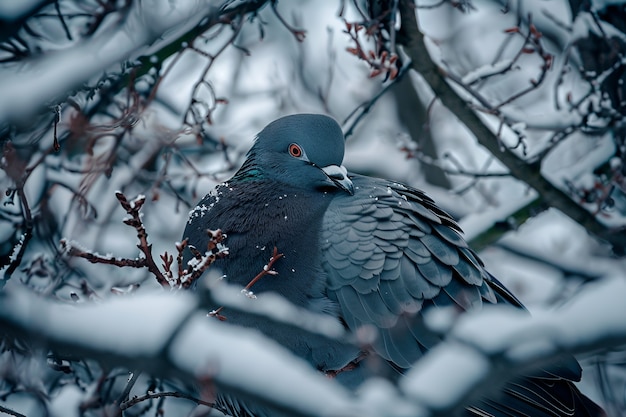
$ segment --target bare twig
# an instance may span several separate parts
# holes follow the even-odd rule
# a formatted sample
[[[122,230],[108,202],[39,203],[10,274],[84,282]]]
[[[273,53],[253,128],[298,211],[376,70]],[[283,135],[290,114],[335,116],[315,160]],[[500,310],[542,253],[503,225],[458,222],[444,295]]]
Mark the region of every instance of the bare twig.
[[[57,0],[55,1],[54,2],[55,10],[60,21],[62,25],[64,31],[68,40],[73,40],[71,33],[68,27],[63,14],[60,9],[59,1]]]
[[[140,210],[145,202],[145,196],[140,195],[133,200],[129,202],[126,197],[119,190],[116,194],[117,199],[125,210],[131,217],[124,219],[124,223],[135,228],[137,232],[137,236],[140,242],[137,246],[145,256],[145,265],[153,274],[162,287],[169,288],[170,284],[155,262],[152,253],[152,245],[147,242],[148,235],[140,216]]]
[[[111,256],[103,255],[77,247],[74,242],[70,242],[63,238],[60,242],[62,250],[69,256],[76,257],[80,257],[94,264],[107,264],[122,267],[142,268],[146,266],[145,259],[134,259],[118,258]]]
[[[24,190],[24,186],[29,174],[27,171],[27,162],[20,157],[10,141],[5,143],[3,151],[3,157],[0,163],[0,168],[2,168],[15,184],[15,189],[6,191],[7,197],[13,193],[17,194],[21,206],[21,210],[24,221],[24,231],[17,245],[13,248],[13,252],[11,256],[11,261],[5,272],[5,276],[4,280],[0,281],[0,288],[11,276],[21,263],[24,253],[33,233],[33,220],[31,210]]]
[[[382,37],[377,25],[373,25],[368,29],[360,23],[352,23],[345,21],[346,28],[343,32],[349,35],[355,46],[346,48],[347,51],[362,60],[366,62],[371,69],[370,78],[373,78],[381,74],[385,76],[385,80],[388,79],[393,80],[399,76],[398,55],[393,52],[389,52],[382,47],[378,47],[377,51],[371,50],[366,51],[363,47],[360,41],[360,33],[365,29],[366,36],[374,36],[378,39]],[[395,48],[391,45],[389,49]]]
[[[256,297],[252,291],[250,291],[251,287],[256,283],[263,277],[267,275],[276,275],[279,273],[273,269],[274,264],[281,258],[285,255],[278,252],[278,248],[274,246],[273,253],[268,262],[262,269],[241,291],[246,297],[254,299]],[[222,321],[228,320],[227,318],[220,313],[224,310],[224,307],[222,306],[218,308],[209,312],[209,316],[215,317]]]
[[[281,258],[285,255],[283,253],[279,253],[277,247],[274,247],[272,256],[270,258],[268,264],[264,266],[262,270],[244,287],[244,291],[248,294],[252,295],[250,288],[263,277],[267,275],[275,275],[279,274],[274,270],[273,271],[273,266],[277,260]]]
[[[297,29],[288,23],[281,15],[277,9],[276,2],[275,0],[271,2],[271,6],[272,10],[281,23],[291,32],[298,42],[303,42],[306,35],[306,31],[302,29]]]
[[[376,95],[366,102],[363,103],[358,106],[347,116],[343,122],[345,126],[351,118],[354,117],[353,121],[343,130],[345,131],[344,135],[347,140],[353,133],[358,124],[369,112],[380,98],[385,95],[394,84],[397,81],[401,79],[411,67],[410,65],[406,65],[401,68],[396,78],[379,91]]]
[[[221,244],[226,237],[219,229],[215,231],[208,230],[210,238],[206,253],[202,254],[192,246],[188,246],[194,256],[193,264],[190,263],[191,268],[183,269],[183,252],[187,245],[187,240],[176,244],[177,254],[177,273],[176,278],[171,269],[174,257],[166,252],[160,256],[164,273],[157,265],[152,254],[152,245],[148,243],[148,235],[141,219],[140,211],[145,201],[145,196],[141,195],[130,201],[120,192],[116,192],[116,196],[122,206],[130,216],[122,222],[136,229],[139,242],[137,246],[145,256],[138,259],[117,258],[109,255],[102,255],[88,250],[82,249],[64,239],[60,243],[64,251],[69,255],[83,258],[92,263],[108,264],[120,267],[147,268],[155,277],[161,286],[165,288],[189,288],[215,260],[228,255],[228,249]]]
[[[168,392],[148,393],[144,395],[140,396],[135,396],[131,399],[120,404],[120,408],[122,411],[127,409],[144,401],[152,399],[158,399],[166,397],[171,397],[187,399],[192,401],[199,405],[204,405],[208,407],[214,408],[215,404],[212,402],[205,401],[188,394],[178,391],[174,391],[172,392]]]

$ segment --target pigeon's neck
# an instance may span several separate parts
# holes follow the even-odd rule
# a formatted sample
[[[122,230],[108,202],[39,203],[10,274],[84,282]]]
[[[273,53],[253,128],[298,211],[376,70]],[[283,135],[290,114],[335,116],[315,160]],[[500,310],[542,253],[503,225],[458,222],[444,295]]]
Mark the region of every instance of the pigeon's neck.
[[[265,174],[251,159],[247,159],[239,170],[235,174],[231,180],[233,182],[245,182],[263,179],[267,178]]]
[[[248,154],[246,159],[241,167],[230,180],[232,182],[245,182],[261,180],[266,181],[272,181],[274,176],[269,173],[264,169],[263,169],[259,163],[257,153],[253,147]]]

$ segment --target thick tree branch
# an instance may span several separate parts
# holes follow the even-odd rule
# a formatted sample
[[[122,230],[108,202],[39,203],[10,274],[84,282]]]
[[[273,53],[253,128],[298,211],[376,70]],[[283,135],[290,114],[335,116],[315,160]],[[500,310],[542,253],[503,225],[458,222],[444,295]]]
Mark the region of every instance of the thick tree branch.
[[[473,110],[468,102],[464,99],[447,83],[445,70],[441,68],[431,59],[424,41],[424,36],[419,30],[413,0],[400,0],[400,11],[402,20],[401,39],[405,51],[411,60],[412,68],[421,75],[444,105],[459,118],[472,133],[480,144],[486,148],[506,166],[514,177],[526,183],[538,192],[540,196],[546,203],[562,212],[584,227],[590,233],[610,243],[616,253],[623,253],[626,249],[626,233],[623,227],[617,230],[611,229],[603,224],[591,213],[576,203],[564,192],[555,186],[542,176],[540,164],[529,164],[518,157],[510,150],[502,147],[498,138],[481,120]]]

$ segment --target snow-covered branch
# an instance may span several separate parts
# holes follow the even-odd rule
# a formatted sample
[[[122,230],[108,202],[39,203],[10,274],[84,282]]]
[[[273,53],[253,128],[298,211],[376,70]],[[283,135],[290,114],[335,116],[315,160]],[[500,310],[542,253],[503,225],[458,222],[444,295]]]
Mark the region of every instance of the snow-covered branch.
[[[17,336],[117,366],[131,367],[163,377],[182,377],[189,381],[209,381],[219,389],[303,416],[323,415],[430,416],[450,415],[482,395],[491,394],[506,380],[557,360],[568,353],[584,353],[626,344],[626,303],[626,283],[622,277],[600,282],[559,310],[541,310],[531,316],[524,312],[504,307],[496,307],[464,315],[454,324],[455,312],[441,310],[425,318],[434,331],[449,332],[445,341],[426,355],[399,383],[399,391],[389,383],[378,379],[367,381],[356,395],[351,394],[334,381],[323,376],[280,346],[255,331],[232,326],[208,317],[192,293],[164,293],[118,297],[99,304],[67,305],[43,299],[22,289],[14,288],[4,293],[0,305],[0,324]],[[230,290],[219,290],[219,301],[233,308],[255,305],[255,313],[284,323],[306,320],[315,323],[317,318],[299,315],[287,302],[271,297],[252,301]],[[327,337],[341,336],[331,325],[308,328]]]
[[[317,415],[368,415],[364,410],[354,411],[353,397],[337,383],[323,376],[286,350],[257,332],[232,326],[209,317],[198,305],[197,298],[190,293],[163,293],[113,298],[100,304],[68,305],[46,300],[24,290],[15,288],[2,294],[0,305],[0,326],[27,340],[35,340],[43,345],[102,361],[111,365],[143,370],[162,377],[181,377],[187,381],[209,381],[220,389],[276,407],[289,410],[292,415],[312,416]]]
[[[446,340],[431,351],[413,367],[400,383],[401,390],[408,396],[432,411],[434,416],[448,416],[459,410],[466,404],[485,394],[492,394],[510,378],[554,363],[570,354],[582,354],[626,345],[626,277],[621,276],[590,285],[588,289],[563,307],[555,310],[543,309],[530,315],[524,311],[508,307],[494,306],[479,312],[464,315],[452,326],[452,321],[457,315],[452,311],[436,310],[426,319],[436,331],[449,331]]]

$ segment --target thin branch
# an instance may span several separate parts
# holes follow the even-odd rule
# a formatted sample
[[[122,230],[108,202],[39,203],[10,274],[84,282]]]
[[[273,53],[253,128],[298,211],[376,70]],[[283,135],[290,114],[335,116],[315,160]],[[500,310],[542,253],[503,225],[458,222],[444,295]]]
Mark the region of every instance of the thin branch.
[[[220,229],[215,230],[207,229],[206,231],[209,237],[205,253],[201,252],[192,245],[188,245],[188,240],[186,239],[176,245],[178,253],[177,259],[179,275],[177,280],[175,280],[175,284],[184,288],[190,288],[195,281],[218,259],[227,256],[229,253],[228,249],[223,243],[226,237]],[[187,262],[187,268],[183,269],[185,265],[182,265],[183,253],[185,247],[189,249],[194,257],[194,259]],[[167,260],[162,256],[167,273],[170,274],[170,268],[173,260],[171,257]],[[167,257],[167,251],[164,256]]]
[[[166,252],[160,256],[163,270],[157,265],[152,254],[152,245],[148,243],[148,234],[142,221],[140,211],[145,201],[145,196],[141,195],[130,201],[118,190],[116,197],[124,209],[130,217],[123,220],[125,224],[135,228],[139,242],[137,246],[145,256],[138,259],[117,258],[110,255],[103,255],[77,247],[75,243],[69,242],[63,238],[60,243],[63,250],[69,255],[83,258],[92,263],[108,264],[120,267],[147,268],[155,277],[161,286],[165,288],[175,287],[180,288],[189,288],[216,259],[224,257],[228,254],[228,249],[222,243],[226,236],[219,230],[207,230],[209,237],[206,252],[202,253],[194,247],[188,245],[186,240],[176,244],[177,256],[177,276],[172,271],[174,257]],[[195,258],[187,264],[189,268],[183,269],[183,250],[188,247]]]
[[[251,294],[250,288],[263,277],[267,275],[275,275],[279,274],[274,270],[273,271],[273,267],[274,263],[284,256],[284,254],[278,252],[278,248],[274,247],[272,256],[271,256],[267,265],[265,265],[261,271],[243,288]]]
[[[151,399],[158,399],[166,397],[171,397],[187,399],[192,401],[199,405],[204,405],[211,408],[215,408],[215,404],[212,402],[205,401],[191,395],[183,393],[184,392],[175,391],[173,392],[168,392],[150,393],[140,396],[136,396],[131,399],[120,404],[120,408],[122,411],[127,409],[144,401]]]
[[[289,24],[281,15],[278,11],[276,6],[277,0],[271,1],[271,6],[272,10],[281,23],[291,32],[298,42],[303,42],[306,35],[306,31],[302,29],[298,29]]]
[[[278,252],[278,248],[274,247],[272,256],[270,258],[267,265],[265,265],[262,269],[241,291],[242,294],[246,295],[246,297],[254,299],[256,297],[252,291],[249,289],[263,277],[267,275],[277,275],[278,273],[273,269],[274,263],[284,256],[284,254]],[[215,317],[222,321],[228,320],[227,318],[220,313],[224,310],[224,307],[222,306],[218,308],[209,312],[209,316]]]
[[[59,1],[57,0],[55,1],[54,2],[55,10],[59,19],[61,22],[64,31],[68,40],[72,41],[73,39],[70,31],[65,20],[65,18],[60,9]]]
[[[5,192],[7,196],[18,196],[22,214],[24,227],[24,231],[19,242],[14,246],[11,261],[5,272],[4,279],[0,281],[0,290],[6,282],[20,265],[27,246],[33,234],[34,223],[27,197],[24,191],[25,182],[30,174],[27,167],[27,161],[22,159],[11,142],[7,141],[4,145],[0,162],[0,167],[16,185],[13,190],[9,189]]]
[[[25,415],[20,413],[13,410],[0,405],[0,413],[3,413],[17,417],[28,417]]]
[[[144,258],[138,259],[117,258],[112,256],[98,254],[78,247],[75,242],[71,242],[63,238],[60,242],[61,248],[68,256],[75,257],[79,257],[85,259],[91,263],[98,264],[106,264],[121,267],[143,268],[147,266]]]
[[[21,263],[24,254],[27,246],[31,239],[33,234],[33,222],[31,213],[26,196],[23,189],[23,185],[18,187],[16,191],[20,201],[24,218],[25,229],[19,242],[13,249],[12,260],[9,266],[5,272],[4,278],[1,282],[0,287],[9,279]]]
[[[393,81],[380,90],[374,97],[356,107],[343,121],[343,125],[346,125],[351,118],[355,117],[348,127],[344,129],[344,135],[347,140],[353,134],[355,129],[358,124],[369,112],[380,98],[387,93],[392,86],[405,75],[411,67],[410,64],[402,67]]]

